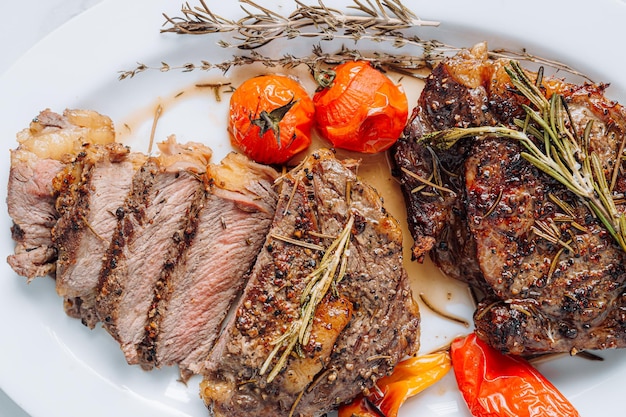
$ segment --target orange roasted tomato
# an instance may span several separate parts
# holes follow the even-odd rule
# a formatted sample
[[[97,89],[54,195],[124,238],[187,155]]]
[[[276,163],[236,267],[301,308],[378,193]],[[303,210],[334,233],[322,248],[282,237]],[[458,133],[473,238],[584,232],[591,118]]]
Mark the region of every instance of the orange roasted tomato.
[[[408,113],[408,102],[405,93],[385,75],[363,60],[339,65],[330,72],[331,81],[328,86],[320,89],[314,96],[316,125],[322,136],[327,139],[337,148],[367,153],[376,153],[388,149],[400,136],[407,121]]]
[[[235,90],[230,101],[228,128],[231,133],[231,144],[256,162],[270,164],[281,164],[286,162],[296,154],[307,148],[311,143],[311,131],[313,123],[314,105],[306,90],[294,79],[280,75],[265,75],[248,79]]]

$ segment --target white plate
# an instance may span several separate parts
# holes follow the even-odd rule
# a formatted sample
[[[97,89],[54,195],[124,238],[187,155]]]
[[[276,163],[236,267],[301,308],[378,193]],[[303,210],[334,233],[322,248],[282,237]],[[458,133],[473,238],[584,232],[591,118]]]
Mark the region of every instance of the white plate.
[[[107,0],[76,18],[33,48],[0,79],[0,130],[5,161],[0,180],[0,195],[6,195],[10,148],[16,147],[14,137],[41,109],[92,108],[113,117],[121,137],[137,150],[145,150],[153,110],[159,102],[166,108],[157,128],[157,140],[175,132],[180,141],[194,140],[208,142],[216,152],[216,160],[230,150],[224,126],[226,111],[209,93],[190,90],[195,83],[225,81],[220,72],[163,73],[151,71],[121,82],[117,80],[118,71],[132,68],[137,61],[156,66],[163,60],[173,65],[206,60],[217,63],[237,52],[216,47],[216,37],[161,35],[162,11],[177,16],[179,3],[162,0]],[[100,328],[91,331],[65,315],[51,279],[38,279],[29,285],[10,270],[4,259],[14,249],[9,230],[11,223],[6,213],[0,218],[1,244],[0,315],[3,319],[3,335],[0,344],[0,384],[2,389],[32,416],[202,416],[207,414],[197,393],[197,378],[186,387],[177,381],[174,368],[148,372],[126,365],[118,345]],[[566,62],[591,76],[595,81],[610,82],[609,96],[626,103],[626,57],[623,52],[623,41],[626,37],[626,4],[617,0],[504,1],[500,0],[405,1],[423,18],[441,21],[441,27],[417,32],[422,38],[435,38],[461,47],[486,39],[491,48],[526,49],[531,53]],[[615,415],[622,406],[620,396],[626,372],[626,351],[601,352],[605,362],[593,363],[571,357],[542,364],[540,368],[578,408],[583,416]],[[450,373],[442,382],[405,404],[400,416],[442,416],[465,417],[470,416],[455,387],[454,377]],[[422,342],[424,352],[467,330],[436,318],[423,307],[424,325]],[[278,55],[289,49],[303,55],[311,49],[304,41],[297,46],[273,43],[264,53]],[[224,16],[237,17],[241,13],[235,2],[212,6]],[[461,293],[448,308],[459,314],[470,315]],[[432,283],[433,271],[427,269],[422,283],[437,295],[437,285]],[[286,0],[275,3],[275,9],[285,14],[292,10],[293,4]],[[244,75],[262,70],[255,67]],[[395,52],[411,53],[407,48]],[[2,197],[4,214],[7,205]],[[185,95],[174,98],[182,90]]]

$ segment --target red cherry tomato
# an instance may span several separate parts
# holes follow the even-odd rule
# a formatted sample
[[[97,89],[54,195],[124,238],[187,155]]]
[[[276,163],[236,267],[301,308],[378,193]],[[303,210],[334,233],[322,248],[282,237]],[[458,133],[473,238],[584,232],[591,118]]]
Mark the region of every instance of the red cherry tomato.
[[[385,75],[363,60],[339,65],[333,69],[334,76],[330,85],[318,91],[313,98],[316,111],[316,125],[323,137],[329,140],[335,147],[365,153],[374,153],[386,150],[400,137],[408,118],[408,102],[405,93]]]
[[[304,88],[296,81],[288,77],[279,75],[265,75],[248,79],[235,90],[231,97],[228,128],[231,133],[231,143],[256,162],[270,164],[283,164],[296,154],[307,148],[311,142],[311,129],[313,124],[314,106],[311,99]]]
[[[576,417],[580,415],[571,404],[552,384],[524,359],[514,356],[506,355],[487,345],[473,333],[466,337],[457,339],[451,345],[452,363],[458,386],[471,412],[474,417]]]

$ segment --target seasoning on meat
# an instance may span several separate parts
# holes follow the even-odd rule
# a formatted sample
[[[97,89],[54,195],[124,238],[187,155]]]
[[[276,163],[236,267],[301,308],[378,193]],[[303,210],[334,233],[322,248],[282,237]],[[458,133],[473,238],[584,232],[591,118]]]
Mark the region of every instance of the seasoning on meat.
[[[402,236],[397,222],[386,212],[376,191],[355,176],[355,161],[338,161],[329,150],[319,150],[306,159],[301,165],[281,178],[278,204],[271,230],[254,266],[240,302],[207,360],[205,377],[201,385],[201,395],[216,416],[287,415],[313,416],[331,410],[372,386],[375,380],[390,373],[399,360],[416,352],[419,345],[419,316],[402,263]],[[326,251],[338,253],[337,278],[330,281],[313,315],[309,339],[300,339],[291,328],[302,329],[303,305],[307,303],[312,290],[311,280],[319,270]],[[345,251],[334,252],[333,243],[341,245],[341,233],[347,229],[348,245]],[[281,356],[287,350],[292,350],[281,363]]]
[[[626,324],[624,287],[626,283],[625,253],[582,199],[522,157],[523,146],[516,140],[493,136],[462,139],[446,150],[439,150],[419,140],[426,134],[447,129],[499,125],[518,129],[513,120],[524,120],[526,113],[521,104],[529,104],[525,96],[517,92],[506,71],[509,61],[488,59],[485,45],[481,44],[443,62],[430,75],[405,133],[393,152],[407,206],[409,225],[415,241],[413,252],[415,259],[421,259],[427,252],[444,272],[477,288],[483,297],[474,316],[477,335],[501,351],[525,355],[550,352],[570,352],[626,346]],[[542,80],[541,88],[545,95],[561,94],[568,111],[567,122],[578,138],[588,137],[588,152],[597,154],[604,176],[612,183],[612,197],[619,213],[626,210],[623,198],[626,182],[621,168],[626,130],[626,112],[621,105],[604,97],[605,85],[584,84],[578,85],[547,77]],[[421,187],[420,178],[431,178],[443,188]],[[531,81],[538,76],[527,71]],[[543,147],[543,136],[537,145]]]

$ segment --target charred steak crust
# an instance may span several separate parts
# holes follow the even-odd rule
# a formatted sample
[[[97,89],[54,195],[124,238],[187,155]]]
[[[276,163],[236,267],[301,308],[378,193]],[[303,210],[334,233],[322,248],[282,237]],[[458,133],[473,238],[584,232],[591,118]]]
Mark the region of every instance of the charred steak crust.
[[[346,175],[344,166],[338,160],[327,160],[318,164],[312,169],[317,199],[318,218],[340,220],[339,209],[329,202],[339,201],[346,196],[346,188],[350,188],[348,209],[356,217],[346,275],[338,285],[338,293],[353,304],[352,317],[347,327],[337,338],[330,360],[324,371],[329,373],[315,380],[315,386],[307,390],[297,409],[305,414],[328,408],[327,399],[334,398],[333,408],[373,386],[377,379],[392,372],[396,364],[405,356],[415,354],[419,346],[419,313],[413,300],[408,277],[402,265],[402,236],[399,225],[384,209],[381,198],[375,190],[355,177]],[[331,178],[335,181],[332,187],[328,187]],[[330,228],[323,233],[332,233]]]
[[[92,328],[99,321],[120,344],[128,362],[145,368],[178,365],[185,381],[193,374],[203,373],[205,360],[232,302],[240,291],[273,219],[277,198],[273,183],[278,174],[273,168],[255,163],[241,154],[231,153],[217,165],[208,164],[213,151],[199,143],[178,144],[173,136],[158,145],[160,152],[150,158],[112,141],[114,133],[109,119],[92,111],[68,111],[62,116],[48,111],[42,112],[29,128],[18,134],[19,148],[13,151],[8,196],[9,214],[14,218],[13,235],[17,241],[16,253],[8,259],[15,271],[30,278],[55,271],[57,293],[63,297],[66,313]]]
[[[498,124],[511,125],[512,119],[524,114],[520,104],[525,100],[516,94],[503,69],[507,62],[488,60],[484,44],[445,61],[431,74],[404,139],[398,142],[393,155],[402,184],[412,233],[418,247],[420,242],[429,241],[431,257],[443,271],[480,289],[484,295],[474,315],[477,334],[501,351],[525,355],[552,352],[575,352],[587,349],[626,347],[626,317],[623,313],[626,287],[625,254],[615,243],[598,220],[576,196],[521,157],[519,144],[510,140],[494,138],[467,139],[447,151],[433,150],[438,164],[422,158],[430,152],[425,144],[418,142],[423,134],[438,129]],[[622,106],[604,97],[605,86],[568,84],[558,79],[545,79],[542,86],[547,95],[558,93],[565,98],[577,133],[581,136],[588,121],[594,120],[589,143],[590,151],[598,153],[608,179],[621,159],[618,152],[626,134],[626,112]],[[442,171],[441,184],[455,194],[448,194],[426,187],[424,192],[412,192],[419,182],[406,171],[429,179],[436,169]],[[618,171],[614,190],[615,196],[623,195],[626,181],[622,172]],[[567,247],[538,233],[544,226],[552,230],[558,240],[569,243]],[[619,212],[625,211],[624,204],[616,200]],[[477,102],[483,103],[478,111]]]
[[[330,411],[370,386],[380,377],[388,374],[402,357],[415,353],[418,347],[419,315],[408,285],[408,279],[402,266],[401,233],[396,222],[385,212],[378,194],[358,179],[350,168],[352,163],[338,161],[330,151],[322,150],[315,153],[301,166],[282,178],[276,214],[266,242],[258,257],[235,314],[228,323],[207,360],[205,377],[201,385],[201,395],[216,416],[285,415],[292,411],[297,415],[311,416]],[[301,296],[307,284],[306,277],[318,267],[324,251],[287,242],[281,236],[302,240],[311,245],[327,246],[332,238],[340,234],[351,215],[355,219],[350,234],[349,256],[345,276],[317,307],[310,343],[300,348],[300,356],[289,356],[285,366],[270,383],[259,371],[278,340],[299,316]],[[269,367],[276,366],[277,356]]]
[[[99,293],[96,299],[96,310],[107,331],[119,342],[128,362],[132,364],[140,363],[137,345],[141,342],[148,318],[147,313],[150,306],[155,285],[171,251],[179,239],[179,231],[183,228],[191,206],[204,191],[204,184],[193,174],[186,171],[169,172],[163,169],[159,161],[149,160],[135,176],[131,192],[123,209],[119,214],[120,218],[101,273],[99,284]]]
[[[159,325],[163,314],[167,313],[167,308],[166,304],[170,277],[186,250],[191,244],[197,232],[199,220],[199,213],[202,209],[206,198],[206,191],[197,194],[186,216],[185,226],[173,233],[174,245],[170,249],[158,279],[155,284],[153,292],[153,300],[147,312],[147,322],[145,328],[145,333],[137,348],[139,357],[139,362],[144,369],[150,369],[155,366],[159,366],[156,353],[156,339],[159,333]]]
[[[108,145],[87,147],[72,164],[68,165],[63,175],[57,176],[55,183],[59,193],[56,203],[57,211],[62,215],[52,229],[52,239],[58,250],[58,257],[56,265],[56,292],[65,299],[66,312],[71,316],[81,319],[88,327],[93,328],[98,321],[94,308],[100,267],[116,224],[115,211],[122,205],[130,188],[131,181],[135,171],[133,163],[127,159],[130,150],[118,143]]]

